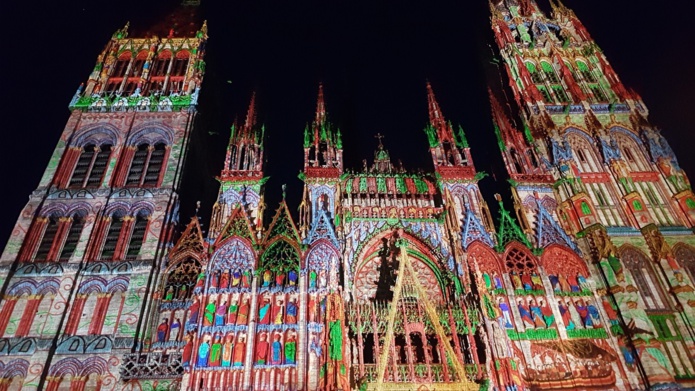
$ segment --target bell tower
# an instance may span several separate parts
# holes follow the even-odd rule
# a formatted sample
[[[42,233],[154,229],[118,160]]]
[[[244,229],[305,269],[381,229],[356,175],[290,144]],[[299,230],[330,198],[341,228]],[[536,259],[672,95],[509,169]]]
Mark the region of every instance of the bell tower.
[[[147,304],[152,298],[148,285],[157,281],[178,217],[181,172],[197,112],[197,102],[205,67],[204,61],[207,24],[154,26],[147,34],[132,34],[128,24],[115,32],[99,55],[93,70],[86,82],[79,87],[69,105],[70,115],[42,178],[19,217],[0,260],[0,279],[2,283],[0,310],[0,337],[24,347],[2,358],[25,374],[20,384],[11,384],[9,389],[99,389],[106,380],[117,382],[130,375],[120,369],[124,355],[145,346]],[[191,17],[196,7],[182,6],[168,21]],[[176,367],[172,366],[168,371],[175,377]]]

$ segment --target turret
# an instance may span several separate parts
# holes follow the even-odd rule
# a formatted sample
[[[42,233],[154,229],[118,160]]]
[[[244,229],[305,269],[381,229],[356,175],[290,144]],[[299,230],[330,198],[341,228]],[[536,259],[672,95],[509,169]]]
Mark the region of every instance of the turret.
[[[218,179],[220,183],[220,190],[218,199],[214,206],[209,237],[215,239],[237,205],[241,205],[246,212],[249,219],[257,230],[261,230],[264,204],[261,189],[267,178],[263,178],[264,140],[265,126],[257,124],[256,113],[255,92],[251,98],[244,124],[240,124],[236,122],[231,126],[230,138],[223,169]]]
[[[342,172],[343,168],[342,149],[342,142],[340,129],[334,127],[328,120],[325,105],[323,91],[323,86],[321,83],[319,87],[315,118],[311,125],[307,125],[304,132],[305,168],[305,172],[308,176],[317,175],[322,176],[326,175],[333,176],[339,176]]]
[[[445,177],[473,178],[476,174],[467,140],[462,127],[459,125],[455,132],[451,122],[447,122],[436,99],[432,88],[429,82],[427,84],[428,102],[429,122],[424,130],[427,135],[430,151],[436,172]]]

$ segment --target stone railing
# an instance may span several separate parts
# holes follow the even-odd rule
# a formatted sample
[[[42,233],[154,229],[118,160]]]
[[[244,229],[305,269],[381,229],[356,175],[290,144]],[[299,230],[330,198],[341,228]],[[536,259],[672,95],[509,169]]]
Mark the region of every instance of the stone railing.
[[[177,352],[165,354],[160,352],[152,352],[150,353],[137,353],[124,355],[123,362],[121,366],[120,372],[122,380],[139,379],[166,379],[179,378],[183,375],[184,369],[181,362],[181,354]]]

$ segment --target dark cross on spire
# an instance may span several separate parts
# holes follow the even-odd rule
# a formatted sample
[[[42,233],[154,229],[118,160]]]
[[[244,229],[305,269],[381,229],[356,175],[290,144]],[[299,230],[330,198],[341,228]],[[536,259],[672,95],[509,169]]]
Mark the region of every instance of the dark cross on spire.
[[[374,136],[377,140],[378,139],[379,144],[379,148],[382,149],[383,149],[383,146],[382,139],[386,137],[379,133],[378,133]]]

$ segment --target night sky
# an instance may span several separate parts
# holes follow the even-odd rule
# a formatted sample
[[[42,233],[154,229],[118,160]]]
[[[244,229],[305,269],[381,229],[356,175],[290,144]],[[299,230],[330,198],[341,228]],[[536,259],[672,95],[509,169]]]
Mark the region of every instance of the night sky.
[[[302,168],[303,128],[313,118],[318,82],[324,82],[329,119],[343,131],[345,167],[359,169],[363,158],[371,159],[377,141],[372,136],[380,131],[395,163],[400,158],[407,169],[433,170],[423,129],[427,122],[425,81],[430,80],[446,118],[465,127],[476,168],[495,175],[481,182],[483,193],[491,205],[494,191],[510,198],[505,173],[492,131],[484,70],[488,65],[492,41],[487,0],[426,2],[378,1],[330,1],[311,3],[296,1],[204,1],[198,13],[208,21],[207,69],[201,97],[200,125],[191,147],[192,168],[184,177],[181,220],[186,222],[193,212],[196,199],[202,201],[204,224],[218,190],[213,178],[221,169],[230,126],[236,117],[243,120],[252,91],[257,91],[258,119],[266,125],[266,174],[271,176],[266,189],[269,212],[276,208],[282,183],[288,183],[288,201],[294,211],[303,190],[297,175]],[[96,59],[113,32],[130,20],[132,30],[144,30],[165,18],[179,1],[125,1],[115,2],[76,1],[46,2],[13,1],[3,5],[5,20],[1,27],[4,45],[0,73],[3,77],[2,112],[4,120],[0,145],[0,180],[4,207],[0,227],[0,249],[4,245],[23,205],[38,183],[69,114],[67,106],[78,85],[86,81]],[[638,2],[626,0],[565,0],[566,5],[575,10],[626,85],[640,93],[651,111],[651,122],[662,128],[687,173],[695,172],[691,141],[695,112],[692,106],[695,80],[692,68],[694,32],[690,23],[685,0],[665,2]],[[550,10],[546,0],[539,0],[542,8]]]

